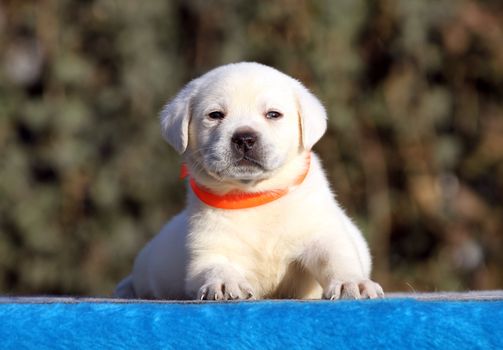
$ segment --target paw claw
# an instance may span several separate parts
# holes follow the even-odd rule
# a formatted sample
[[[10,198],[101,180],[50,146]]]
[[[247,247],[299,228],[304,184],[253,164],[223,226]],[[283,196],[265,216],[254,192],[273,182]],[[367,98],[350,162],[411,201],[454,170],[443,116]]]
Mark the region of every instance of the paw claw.
[[[324,297],[331,300],[346,299],[369,299],[382,298],[384,295],[383,291],[380,285],[373,281],[369,280],[356,280],[344,281],[336,280],[330,284],[330,285],[324,293]]]
[[[207,291],[205,288],[201,288],[201,289],[199,293],[199,300],[204,300],[206,299]]]
[[[204,284],[199,290],[198,296],[200,300],[227,300],[250,299],[254,299],[254,295],[252,291],[248,286],[248,282],[236,282],[232,281],[228,283],[219,281],[217,281]]]

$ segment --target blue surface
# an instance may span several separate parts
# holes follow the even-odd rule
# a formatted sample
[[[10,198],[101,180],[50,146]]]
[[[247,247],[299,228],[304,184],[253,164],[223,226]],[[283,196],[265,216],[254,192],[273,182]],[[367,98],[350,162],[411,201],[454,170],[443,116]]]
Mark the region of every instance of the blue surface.
[[[129,303],[95,302],[60,303],[0,303],[0,349],[150,349],[310,349],[467,349],[503,349],[503,301],[417,301],[410,299],[386,299],[374,301],[342,301],[338,302],[320,301],[311,302],[279,301],[186,304],[180,303]]]

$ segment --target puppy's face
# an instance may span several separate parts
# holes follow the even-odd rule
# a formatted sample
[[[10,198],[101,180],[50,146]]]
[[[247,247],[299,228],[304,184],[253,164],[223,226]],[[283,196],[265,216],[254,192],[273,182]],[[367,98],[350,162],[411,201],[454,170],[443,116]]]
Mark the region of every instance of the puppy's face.
[[[298,153],[300,141],[300,123],[297,105],[292,88],[286,81],[275,76],[255,74],[251,72],[229,71],[224,70],[202,83],[198,92],[194,96],[192,102],[192,112],[189,130],[187,157],[192,163],[200,166],[209,174],[220,180],[236,180],[242,182],[250,182],[266,177]]]
[[[326,117],[324,109],[317,99],[296,80],[272,68],[254,63],[240,63],[220,67],[191,82],[169,103],[165,107],[161,115],[164,136],[186,160],[194,171],[206,174],[220,182],[239,182],[244,184],[267,178],[304,150],[309,150],[322,135],[326,128]]]

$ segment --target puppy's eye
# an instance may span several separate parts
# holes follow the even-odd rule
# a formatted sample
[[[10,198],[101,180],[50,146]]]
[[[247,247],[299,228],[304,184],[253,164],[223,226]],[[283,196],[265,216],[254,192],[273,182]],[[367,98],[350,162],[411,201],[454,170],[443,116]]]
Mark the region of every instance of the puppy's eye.
[[[215,111],[208,114],[208,115],[210,119],[219,120],[223,119],[225,117],[224,113],[223,113],[219,111]]]
[[[268,113],[267,111],[266,118],[271,119],[278,119],[282,117],[283,116],[280,112],[274,111],[269,111]]]

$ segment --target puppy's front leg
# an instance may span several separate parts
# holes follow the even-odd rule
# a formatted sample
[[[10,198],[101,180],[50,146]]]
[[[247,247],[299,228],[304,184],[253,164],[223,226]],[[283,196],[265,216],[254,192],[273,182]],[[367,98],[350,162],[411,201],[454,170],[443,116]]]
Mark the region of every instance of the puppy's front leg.
[[[225,300],[248,299],[255,299],[255,294],[253,289],[236,267],[234,267],[228,262],[206,263],[207,266],[200,268],[192,268],[186,283],[188,294],[192,297],[196,297],[200,300]],[[225,258],[217,260],[226,260]],[[193,265],[202,265],[200,263]]]
[[[303,253],[301,260],[308,271],[310,271],[323,288],[323,298],[332,300],[339,299],[367,299],[380,298],[384,296],[383,290],[379,284],[369,279],[370,269],[370,256],[363,241],[357,242],[352,242],[350,237],[343,242],[334,243],[330,237],[325,237],[308,246]]]

